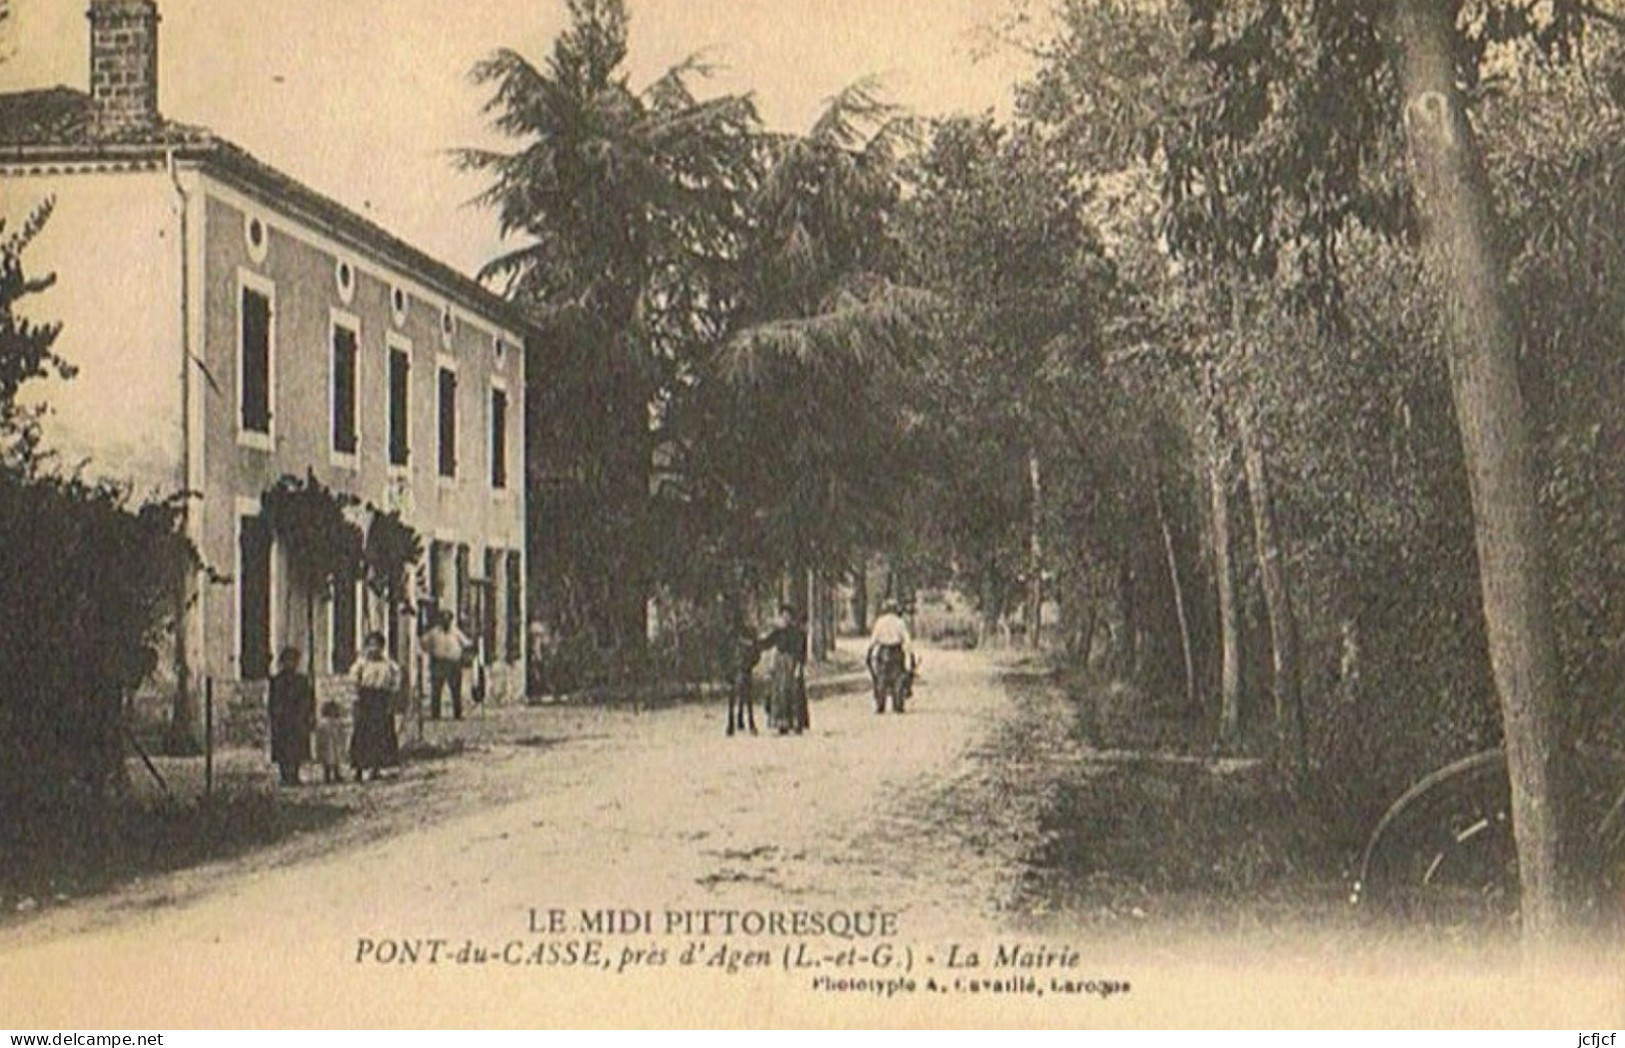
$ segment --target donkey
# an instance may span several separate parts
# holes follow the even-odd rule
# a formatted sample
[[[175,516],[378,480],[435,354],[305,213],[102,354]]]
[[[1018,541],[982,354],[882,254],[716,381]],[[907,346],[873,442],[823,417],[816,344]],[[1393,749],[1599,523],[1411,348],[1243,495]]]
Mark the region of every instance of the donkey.
[[[753,671],[760,655],[760,643],[752,632],[742,631],[736,639],[732,687],[729,693],[728,702],[726,734],[731,737],[737,732],[742,732],[748,727],[752,735],[757,734],[753,695]]]

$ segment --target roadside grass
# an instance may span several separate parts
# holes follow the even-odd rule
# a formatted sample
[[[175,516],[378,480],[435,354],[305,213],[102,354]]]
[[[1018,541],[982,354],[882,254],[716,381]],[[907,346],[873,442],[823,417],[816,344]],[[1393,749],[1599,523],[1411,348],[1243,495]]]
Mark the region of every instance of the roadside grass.
[[[1201,765],[1133,763],[1093,769],[1060,785],[1041,821],[1043,845],[1032,859],[1024,893],[1036,908],[1079,912],[1109,919],[1175,916],[1222,924],[1248,923],[1285,910],[1295,917],[1336,914],[1346,903],[1343,877],[1348,858],[1300,802],[1272,789],[1256,774],[1217,775]]]
[[[438,775],[433,767],[479,748],[460,737],[404,740],[401,768],[381,783],[355,784],[346,766],[340,784],[320,784],[320,766],[305,764],[301,787],[280,787],[273,768],[258,749],[229,748],[216,754],[212,791],[206,790],[202,758],[153,757],[161,782],[135,758],[128,760],[125,786],[101,802],[71,798],[52,812],[25,819],[0,819],[0,925],[36,911],[111,890],[139,879],[229,860],[314,832],[330,829],[354,816],[376,811],[383,789],[395,794],[404,783]]]
[[[72,814],[31,821],[23,831],[13,831],[0,838],[0,921],[110,889],[133,879],[227,859],[296,835],[329,827],[349,815],[351,808],[320,796],[320,791],[307,789],[294,801],[274,786],[234,776],[218,784],[213,796],[120,796],[100,805],[86,805]]]
[[[1267,763],[1248,757],[1215,757],[1211,737],[1177,704],[1158,702],[1122,684],[1065,673],[1045,682],[1025,681],[1013,686],[1061,688],[1075,716],[1070,735],[1079,748],[1076,760],[1068,762],[1041,815],[1039,841],[1018,892],[1020,908],[1036,914],[1063,912],[1082,923],[1168,920],[1226,930],[1308,920],[1337,923],[1350,922],[1346,876],[1360,842],[1325,819],[1323,799],[1284,791],[1272,780]]]

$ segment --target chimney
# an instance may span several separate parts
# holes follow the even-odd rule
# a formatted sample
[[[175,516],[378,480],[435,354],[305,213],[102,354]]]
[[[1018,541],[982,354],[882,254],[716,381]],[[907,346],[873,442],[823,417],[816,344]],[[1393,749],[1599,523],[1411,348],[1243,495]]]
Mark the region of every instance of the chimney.
[[[156,0],[92,0],[87,16],[90,23],[90,92],[93,104],[92,129],[97,138],[137,135],[154,128],[158,121],[158,14]]]

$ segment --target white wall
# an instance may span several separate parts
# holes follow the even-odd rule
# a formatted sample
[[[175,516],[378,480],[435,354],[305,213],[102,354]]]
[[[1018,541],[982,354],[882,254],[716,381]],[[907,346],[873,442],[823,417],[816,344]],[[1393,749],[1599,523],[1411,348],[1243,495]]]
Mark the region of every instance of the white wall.
[[[175,195],[166,171],[26,175],[0,172],[0,207],[9,235],[42,200],[55,197],[55,209],[45,227],[23,254],[24,270],[32,276],[55,272],[58,282],[45,292],[25,298],[18,309],[32,321],[63,323],[54,351],[79,369],[71,380],[50,379],[27,383],[18,395],[20,404],[45,403],[50,410],[43,427],[46,446],[59,452],[68,466],[86,460],[89,475],[131,482],[136,496],[166,495],[183,489],[180,251]]]

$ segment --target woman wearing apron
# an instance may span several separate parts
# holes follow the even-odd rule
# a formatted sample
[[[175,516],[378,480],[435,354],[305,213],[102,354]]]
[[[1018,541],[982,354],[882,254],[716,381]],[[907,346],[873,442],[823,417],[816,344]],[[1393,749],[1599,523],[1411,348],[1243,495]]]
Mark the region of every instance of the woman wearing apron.
[[[392,702],[399,685],[399,668],[385,653],[385,640],[380,632],[372,632],[367,636],[363,653],[352,668],[351,677],[357,692],[350,756],[356,781],[362,781],[364,771],[371,770],[371,778],[377,779],[381,768],[398,764],[399,749],[393,717]]]
[[[775,628],[761,643],[763,649],[773,653],[767,709],[769,728],[781,734],[804,731],[809,725],[804,686],[807,635],[796,610],[787,605],[781,607]]]

